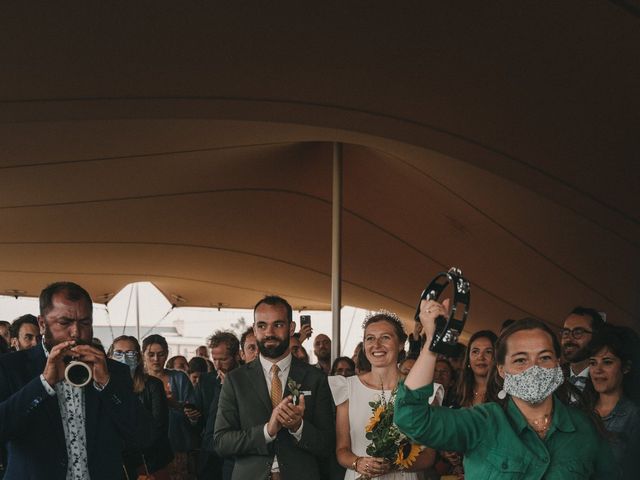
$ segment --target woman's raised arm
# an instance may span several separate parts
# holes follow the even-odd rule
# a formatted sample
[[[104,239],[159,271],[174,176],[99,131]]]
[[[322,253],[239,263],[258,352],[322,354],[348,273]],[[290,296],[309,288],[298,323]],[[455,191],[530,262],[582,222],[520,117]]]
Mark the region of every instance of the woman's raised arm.
[[[440,303],[433,300],[422,300],[420,308],[420,313],[419,317],[426,335],[425,347],[421,351],[418,358],[409,373],[405,381],[405,386],[410,389],[414,390],[429,384],[433,383],[433,376],[437,357],[435,353],[429,350],[428,346],[432,340],[435,330],[435,320],[439,315],[447,316],[450,301],[447,299]]]

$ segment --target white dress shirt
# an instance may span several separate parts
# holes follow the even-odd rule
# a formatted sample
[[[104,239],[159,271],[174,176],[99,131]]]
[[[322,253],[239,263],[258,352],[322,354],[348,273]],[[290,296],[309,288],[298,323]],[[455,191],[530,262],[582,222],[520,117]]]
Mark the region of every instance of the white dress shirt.
[[[578,374],[574,374],[572,369],[570,367],[570,376],[569,381],[578,388],[583,391],[586,385],[586,382],[589,376],[589,366],[588,366]]]
[[[278,376],[282,385],[283,396],[287,385],[287,381],[293,356],[289,353],[286,357],[277,362],[273,362],[259,354],[259,360],[264,374],[269,396],[271,395],[271,390],[272,376],[271,369],[274,363],[279,367]],[[270,443],[275,440],[276,436],[270,436],[268,432],[268,421],[264,426],[263,430],[266,443]],[[302,434],[304,421],[302,421],[298,430],[296,432],[289,430],[292,436],[298,441],[300,441]],[[274,459],[272,466],[271,472],[279,472],[279,467],[276,455]]]

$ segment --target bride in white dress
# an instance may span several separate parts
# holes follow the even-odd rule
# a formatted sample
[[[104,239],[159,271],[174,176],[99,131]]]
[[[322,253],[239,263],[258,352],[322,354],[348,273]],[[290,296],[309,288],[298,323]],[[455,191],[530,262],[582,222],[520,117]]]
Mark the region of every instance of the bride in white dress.
[[[417,474],[410,471],[392,469],[392,465],[382,459],[367,456],[366,449],[371,442],[365,438],[365,428],[372,414],[369,402],[379,400],[383,388],[385,397],[388,401],[401,376],[397,366],[398,354],[404,345],[407,337],[400,320],[393,314],[386,312],[379,312],[367,317],[364,324],[364,341],[363,346],[367,358],[371,364],[371,371],[352,377],[329,377],[329,381],[337,407],[336,420],[336,453],[338,462],[347,469],[344,480],[353,480],[360,477],[366,477],[384,480],[417,480]],[[412,466],[410,470],[422,470],[432,465],[435,458],[435,451],[425,447]]]

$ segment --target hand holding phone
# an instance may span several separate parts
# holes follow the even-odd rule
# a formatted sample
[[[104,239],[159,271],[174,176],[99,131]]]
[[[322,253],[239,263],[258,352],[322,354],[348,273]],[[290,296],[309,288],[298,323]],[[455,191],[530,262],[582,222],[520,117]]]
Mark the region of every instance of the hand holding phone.
[[[300,337],[299,339],[301,343],[311,336],[312,332],[311,323],[311,315],[300,315]]]

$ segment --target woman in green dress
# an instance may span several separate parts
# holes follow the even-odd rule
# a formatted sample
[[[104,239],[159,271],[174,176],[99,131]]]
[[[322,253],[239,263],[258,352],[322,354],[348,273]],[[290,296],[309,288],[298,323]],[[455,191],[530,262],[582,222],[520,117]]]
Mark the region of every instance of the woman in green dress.
[[[570,393],[559,365],[560,345],[552,331],[543,322],[533,319],[524,319],[516,322],[502,333],[496,348],[496,379],[500,384],[499,402],[491,402],[460,410],[426,406],[425,398],[431,395],[436,354],[424,347],[404,383],[399,386],[396,401],[395,422],[402,431],[416,442],[437,449],[464,452],[465,480],[486,479],[531,479],[562,480],[600,478],[614,479],[619,476],[609,446],[592,418],[582,411],[569,405]],[[426,300],[421,303],[420,320],[427,335],[428,346],[435,330],[435,318],[447,314],[449,301],[441,303]]]

